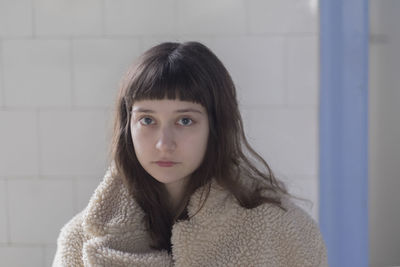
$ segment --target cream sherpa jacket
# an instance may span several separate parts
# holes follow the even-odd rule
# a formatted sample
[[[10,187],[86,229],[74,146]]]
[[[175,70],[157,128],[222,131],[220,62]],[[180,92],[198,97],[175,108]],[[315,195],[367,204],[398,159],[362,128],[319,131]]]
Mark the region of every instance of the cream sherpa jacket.
[[[283,205],[289,210],[286,212],[271,204],[263,204],[253,209],[245,209],[238,204],[234,197],[221,187],[213,180],[209,197],[200,212],[189,221],[179,221],[174,224],[172,230],[172,254],[150,249],[148,245],[149,237],[141,221],[145,214],[129,194],[120,178],[111,176],[110,168],[92,196],[87,207],[70,220],[61,230],[57,242],[57,248],[52,267],[61,266],[215,266],[315,266],[327,266],[327,261],[325,245],[317,225],[309,215],[289,200],[284,200]],[[195,214],[202,200],[200,187],[192,196],[188,206],[188,216]]]

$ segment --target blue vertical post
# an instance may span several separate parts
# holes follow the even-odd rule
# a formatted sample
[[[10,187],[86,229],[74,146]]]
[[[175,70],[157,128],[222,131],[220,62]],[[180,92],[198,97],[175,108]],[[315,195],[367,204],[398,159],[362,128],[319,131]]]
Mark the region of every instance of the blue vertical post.
[[[368,0],[320,0],[320,9],[320,122],[320,227],[327,246],[329,265],[333,267],[355,267],[368,266],[368,118]]]

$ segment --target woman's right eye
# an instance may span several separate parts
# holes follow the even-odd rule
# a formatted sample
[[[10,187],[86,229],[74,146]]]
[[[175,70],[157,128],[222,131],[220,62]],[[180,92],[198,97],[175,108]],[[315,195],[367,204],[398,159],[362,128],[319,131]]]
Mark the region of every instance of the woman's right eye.
[[[141,124],[146,125],[150,125],[152,120],[152,119],[148,117],[144,117],[139,120],[141,123]]]

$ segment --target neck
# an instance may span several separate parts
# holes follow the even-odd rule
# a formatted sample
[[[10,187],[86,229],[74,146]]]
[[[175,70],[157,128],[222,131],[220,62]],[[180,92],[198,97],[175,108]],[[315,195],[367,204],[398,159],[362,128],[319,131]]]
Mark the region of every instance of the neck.
[[[168,192],[169,196],[169,205],[172,211],[175,211],[176,209],[179,205],[180,204],[184,194],[185,183],[187,178],[184,178],[172,183],[165,184],[165,186]]]

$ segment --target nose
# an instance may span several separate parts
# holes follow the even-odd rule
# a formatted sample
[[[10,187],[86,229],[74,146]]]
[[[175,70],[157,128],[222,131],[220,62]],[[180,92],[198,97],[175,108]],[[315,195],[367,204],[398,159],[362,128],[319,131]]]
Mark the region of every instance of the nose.
[[[174,137],[173,131],[170,129],[166,127],[160,131],[160,134],[156,144],[156,148],[161,151],[164,152],[170,152],[174,151],[176,147],[176,143]]]

